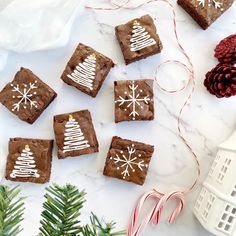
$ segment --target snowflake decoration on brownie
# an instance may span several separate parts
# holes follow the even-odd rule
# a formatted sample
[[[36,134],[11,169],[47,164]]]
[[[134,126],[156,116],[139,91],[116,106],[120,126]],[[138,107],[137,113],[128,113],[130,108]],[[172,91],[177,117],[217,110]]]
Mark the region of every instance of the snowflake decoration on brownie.
[[[224,3],[222,3],[217,0],[197,0],[199,4],[199,6],[202,6],[203,8],[208,7],[215,7],[215,9],[218,9],[222,11],[225,9],[222,8],[223,4]]]
[[[38,93],[35,91],[34,90],[39,87],[36,86],[37,82],[38,81],[33,82],[35,83],[23,84],[24,89],[20,89],[20,87],[17,83],[17,85],[11,84],[12,89],[13,87],[12,91],[18,94],[18,95],[13,94],[12,98],[15,99],[19,100],[19,101],[13,104],[12,112],[13,111],[19,111],[21,106],[25,109],[27,109],[27,104],[31,110],[34,106],[36,108],[38,107],[37,102],[32,100],[32,97]]]
[[[140,154],[138,154],[138,158],[135,154],[136,150],[134,147],[134,145],[133,143],[131,147],[128,146],[127,148],[128,152],[128,156],[125,155],[123,151],[120,151],[120,155],[116,154],[116,156],[114,157],[110,157],[110,160],[113,160],[115,164],[119,164],[119,167],[118,165],[117,170],[121,170],[122,171],[121,174],[123,177],[123,179],[126,179],[127,175],[129,178],[130,174],[130,171],[135,172],[135,166],[139,168],[140,171],[142,171],[149,166],[146,164],[144,164],[144,160],[138,160],[140,159],[142,155]]]
[[[132,106],[132,112],[128,115],[133,117],[132,118],[134,121],[138,115],[139,117],[139,113],[137,111],[137,107],[139,107],[142,109],[143,109],[143,105],[142,107],[141,102],[143,102],[147,104],[149,104],[150,99],[151,100],[148,95],[144,97],[140,97],[140,93],[144,92],[142,91],[144,90],[138,89],[140,87],[137,85],[135,85],[135,81],[132,81],[132,84],[128,86],[131,91],[130,95],[126,90],[123,94],[128,95],[128,98],[125,98],[121,96],[119,96],[119,99],[115,101],[115,103],[119,103],[119,106],[121,106],[124,104],[126,104],[126,109],[125,107],[124,111],[127,111],[128,108]]]

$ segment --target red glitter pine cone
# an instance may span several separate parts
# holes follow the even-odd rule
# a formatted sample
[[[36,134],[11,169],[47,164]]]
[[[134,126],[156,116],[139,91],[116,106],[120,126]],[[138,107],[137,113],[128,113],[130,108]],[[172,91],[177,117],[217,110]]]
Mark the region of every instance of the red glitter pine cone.
[[[234,66],[227,64],[218,64],[218,65],[206,74],[206,78],[204,82],[204,84],[208,91],[219,98],[228,97],[226,98],[236,95],[236,69]]]
[[[220,42],[216,47],[215,50],[215,56],[219,61],[220,63],[235,64],[236,62],[236,34],[233,34],[222,40]]]

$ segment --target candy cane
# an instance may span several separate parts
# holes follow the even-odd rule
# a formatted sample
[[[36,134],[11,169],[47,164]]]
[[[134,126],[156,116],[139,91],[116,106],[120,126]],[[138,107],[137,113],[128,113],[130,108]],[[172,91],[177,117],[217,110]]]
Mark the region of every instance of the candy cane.
[[[141,231],[148,223],[152,222],[157,225],[159,221],[163,210],[166,203],[170,201],[175,197],[178,202],[178,204],[169,217],[168,220],[169,223],[172,223],[180,213],[182,210],[185,204],[185,198],[183,192],[177,192],[179,191],[168,193],[170,194],[164,194],[159,192],[154,189],[154,190],[151,191],[143,195],[140,199],[137,205],[134,210],[131,222],[128,229],[127,236],[135,236],[139,235]],[[141,211],[144,206],[144,205],[148,200],[153,198],[155,202],[155,204],[154,205],[147,215],[141,222],[137,227],[136,225]]]

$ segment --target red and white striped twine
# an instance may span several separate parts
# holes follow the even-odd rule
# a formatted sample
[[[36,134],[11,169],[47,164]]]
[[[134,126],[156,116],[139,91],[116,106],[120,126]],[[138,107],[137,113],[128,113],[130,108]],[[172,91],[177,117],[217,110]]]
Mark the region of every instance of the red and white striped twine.
[[[112,2],[112,0],[107,1],[113,7],[100,7],[86,6],[86,8],[96,10],[101,10],[105,11],[108,10],[131,9],[136,9],[147,4],[157,2],[163,2],[167,4],[171,9],[173,17],[172,17],[174,28],[174,33],[176,40],[178,46],[180,50],[185,57],[188,63],[186,64],[180,61],[174,60],[169,60],[162,63],[157,67],[155,75],[155,80],[158,87],[163,91],[169,93],[176,93],[185,90],[192,82],[192,87],[190,92],[187,98],[184,103],[181,107],[177,119],[177,124],[178,136],[183,142],[189,150],[193,156],[194,160],[196,164],[197,172],[196,176],[193,182],[187,190],[183,191],[176,191],[168,193],[162,193],[154,189],[144,194],[139,200],[134,210],[131,221],[128,228],[127,236],[136,236],[140,235],[141,231],[150,223],[158,224],[160,219],[161,215],[166,203],[176,198],[177,203],[176,207],[168,218],[168,222],[171,223],[176,219],[183,209],[185,205],[185,198],[188,193],[195,187],[200,176],[200,164],[198,158],[196,154],[188,143],[183,134],[181,128],[181,119],[183,111],[191,99],[194,93],[195,89],[195,74],[193,65],[191,60],[187,53],[180,42],[177,32],[176,19],[176,14],[173,5],[167,0],[149,0],[145,2],[135,6],[129,6],[130,0],[126,0],[120,4]],[[166,89],[159,84],[157,75],[160,68],[162,66],[169,63],[173,63],[183,67],[189,73],[189,77],[186,83],[180,89],[174,90],[170,90]],[[142,220],[140,216],[146,202],[151,199],[154,199],[154,204],[147,215]]]

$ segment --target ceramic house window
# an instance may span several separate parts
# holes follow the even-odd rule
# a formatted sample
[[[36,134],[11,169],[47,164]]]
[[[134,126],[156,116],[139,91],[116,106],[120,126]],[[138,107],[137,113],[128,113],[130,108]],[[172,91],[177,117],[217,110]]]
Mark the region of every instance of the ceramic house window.
[[[231,193],[232,198],[233,197],[236,197],[236,185],[235,185]]]
[[[219,160],[220,159],[220,155],[217,155],[217,157],[215,159],[209,172],[209,176],[213,176],[214,173]]]
[[[207,192],[205,188],[204,187],[201,191],[201,192],[197,201],[195,205],[195,208],[197,211],[200,210],[202,203]]]
[[[208,199],[205,209],[204,208],[203,214],[202,216],[204,220],[207,220],[207,218],[209,214],[209,213],[211,210],[215,200],[216,199],[214,195],[212,194],[210,194],[210,197]]]
[[[219,222],[217,228],[221,231],[227,234],[228,235],[230,234],[234,227],[235,223],[236,212],[236,208],[228,204],[227,204]]]
[[[226,158],[222,166],[218,175],[217,179],[219,183],[222,183],[229,167],[231,162],[232,161],[228,158]]]

